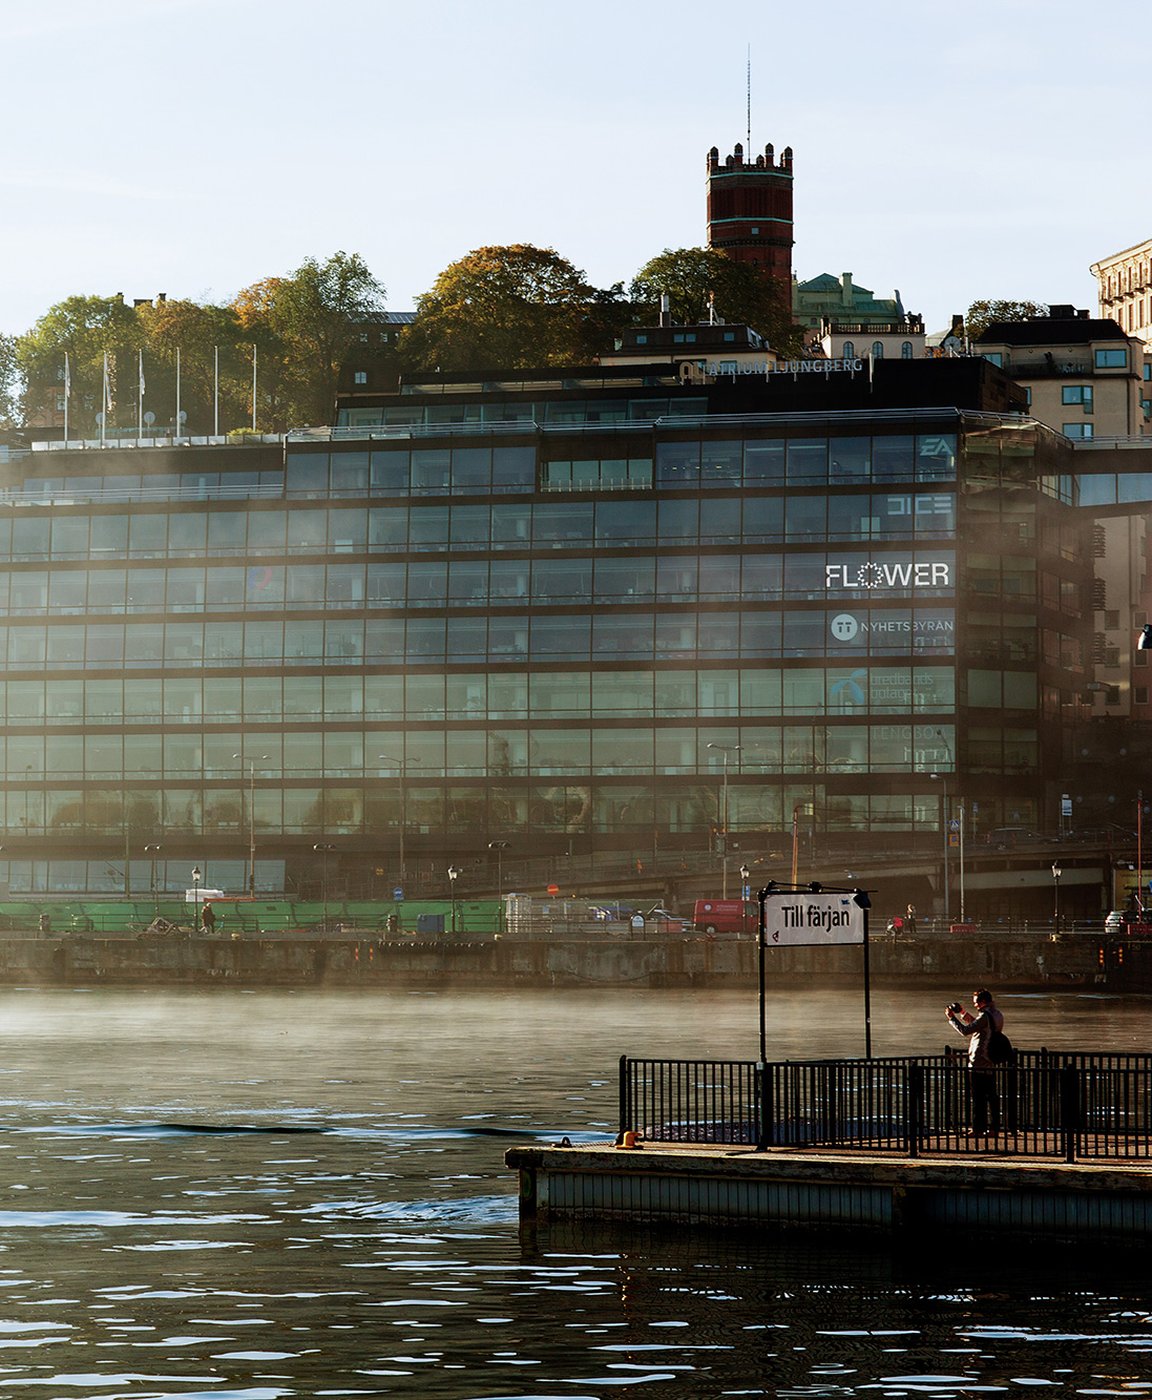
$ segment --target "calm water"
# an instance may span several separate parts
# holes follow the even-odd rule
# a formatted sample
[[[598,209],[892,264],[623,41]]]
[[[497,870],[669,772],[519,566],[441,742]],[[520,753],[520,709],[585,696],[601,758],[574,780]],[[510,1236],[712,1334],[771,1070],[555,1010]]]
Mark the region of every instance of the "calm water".
[[[0,993],[0,1394],[33,1397],[154,1397],[406,1396],[530,1400],[619,1396],[947,1397],[978,1394],[1124,1396],[1152,1393],[1152,1275],[1141,1258],[1103,1257],[1090,1247],[1051,1251],[956,1244],[894,1249],[888,1242],[560,1229],[520,1237],[513,1182],[501,1161],[509,1140],[611,1135],[615,1123],[615,1059],[620,1053],[754,1057],[757,1013],[749,998],[703,993],[396,995],[6,990]],[[1009,1031],[1018,1044],[1148,1050],[1150,1002],[1071,996],[1004,999]],[[774,1054],[859,1054],[863,1017],[859,995],[784,989],[770,1003]],[[873,1046],[879,1054],[936,1049],[950,1038],[941,1006],[970,987],[873,997]]]

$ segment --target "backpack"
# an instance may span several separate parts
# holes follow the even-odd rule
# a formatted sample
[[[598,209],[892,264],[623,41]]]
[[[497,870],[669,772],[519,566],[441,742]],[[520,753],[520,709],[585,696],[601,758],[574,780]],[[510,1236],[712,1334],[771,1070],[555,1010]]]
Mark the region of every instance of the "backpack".
[[[988,1057],[994,1065],[1010,1065],[1015,1063],[1016,1053],[1011,1041],[1002,1030],[993,1029],[988,1039],[987,1048]]]

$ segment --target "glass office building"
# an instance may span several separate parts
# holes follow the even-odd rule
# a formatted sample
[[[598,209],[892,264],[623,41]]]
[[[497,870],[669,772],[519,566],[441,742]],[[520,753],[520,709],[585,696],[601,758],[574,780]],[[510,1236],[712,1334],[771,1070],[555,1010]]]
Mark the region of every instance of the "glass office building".
[[[488,860],[492,840],[520,856],[622,854],[645,864],[730,843],[750,856],[778,844],[799,813],[806,829],[899,849],[938,838],[947,776],[961,770],[976,823],[1039,822],[1057,782],[1062,728],[1083,692],[1091,571],[1059,437],[1004,408],[1004,382],[991,366],[972,361],[684,383],[668,365],[471,383],[447,375],[343,408],[341,427],[298,433],[279,446],[36,452],[8,465],[0,527],[5,852],[11,891],[134,888],[183,885],[194,862],[214,888],[312,889],[321,863],[341,892],[382,896],[452,862]]]

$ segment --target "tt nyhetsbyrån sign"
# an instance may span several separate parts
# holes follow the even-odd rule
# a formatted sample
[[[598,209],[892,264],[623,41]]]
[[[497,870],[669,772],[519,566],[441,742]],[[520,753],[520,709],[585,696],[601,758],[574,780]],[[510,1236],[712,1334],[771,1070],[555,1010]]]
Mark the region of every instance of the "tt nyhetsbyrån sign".
[[[865,910],[858,906],[852,896],[844,894],[789,893],[767,896],[764,901],[765,919],[765,941],[768,945],[790,946],[863,944]]]

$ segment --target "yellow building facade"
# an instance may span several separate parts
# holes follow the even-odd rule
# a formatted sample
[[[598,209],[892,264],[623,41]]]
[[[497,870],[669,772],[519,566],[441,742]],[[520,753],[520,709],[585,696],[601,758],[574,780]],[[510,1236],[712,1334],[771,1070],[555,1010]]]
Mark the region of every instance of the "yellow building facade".
[[[1152,350],[1152,237],[1142,243],[1106,257],[1091,265],[1090,270],[1097,280],[1100,317],[1113,319],[1127,334],[1140,338],[1146,347]]]

